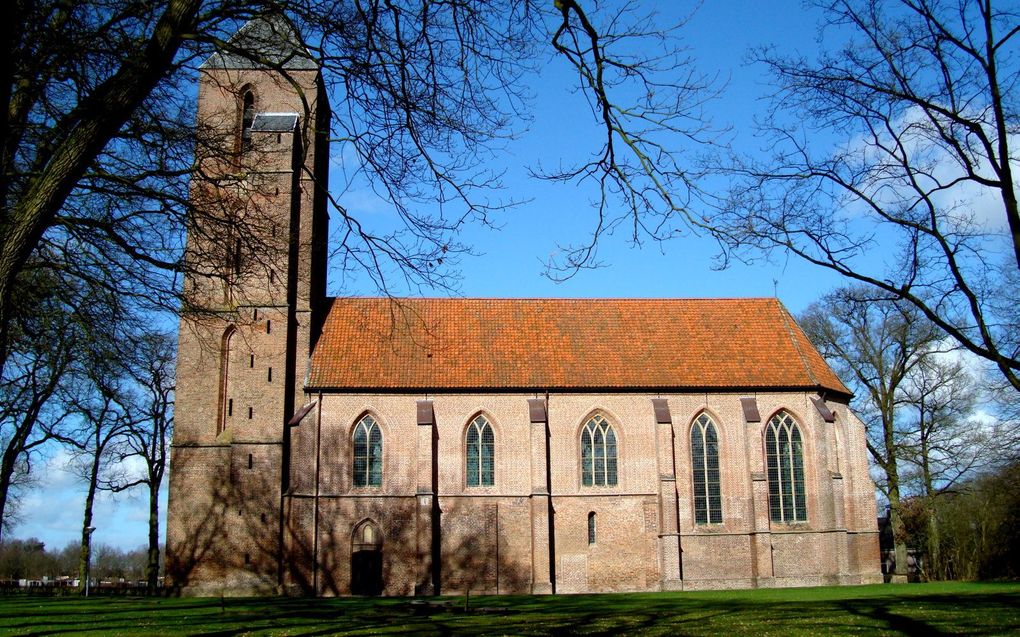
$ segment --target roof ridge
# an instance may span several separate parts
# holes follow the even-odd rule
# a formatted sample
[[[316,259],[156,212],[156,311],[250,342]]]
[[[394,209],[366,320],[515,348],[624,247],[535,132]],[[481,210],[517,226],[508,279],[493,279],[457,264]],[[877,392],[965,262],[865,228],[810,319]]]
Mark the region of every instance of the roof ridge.
[[[440,301],[474,300],[539,301],[632,301],[636,302],[663,301],[769,301],[776,299],[776,297],[677,297],[535,297],[520,297],[498,296],[494,297],[472,296],[457,296],[451,297],[429,296],[334,296],[327,297],[327,301],[334,300],[382,300],[405,301],[433,300]]]
[[[793,326],[790,324],[795,322],[793,318],[785,307],[776,298],[777,304],[779,309],[792,344],[798,355],[804,367],[809,379],[816,385],[820,385],[819,381],[814,372],[794,333]]]

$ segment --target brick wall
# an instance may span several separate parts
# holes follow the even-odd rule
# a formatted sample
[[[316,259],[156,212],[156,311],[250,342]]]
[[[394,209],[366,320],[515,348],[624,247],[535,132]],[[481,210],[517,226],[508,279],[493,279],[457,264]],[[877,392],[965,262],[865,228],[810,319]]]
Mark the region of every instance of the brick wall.
[[[387,534],[383,557],[386,594],[412,594],[429,576],[421,568],[432,559],[432,518],[437,515],[439,592],[528,592],[549,579],[550,557],[557,592],[656,590],[663,588],[717,588],[877,581],[879,569],[875,540],[874,488],[867,474],[862,424],[841,405],[831,404],[837,420],[825,423],[804,392],[757,395],[761,421],[746,423],[737,393],[665,395],[673,422],[656,425],[650,395],[554,394],[548,397],[548,466],[544,456],[543,423],[531,423],[527,401],[536,394],[476,394],[430,395],[436,420],[425,436],[417,419],[417,402],[426,396],[399,394],[333,394],[314,397],[321,406],[294,431],[290,498],[305,514],[287,521],[304,538],[318,493],[320,595],[350,593],[351,533],[359,522],[371,518]],[[782,408],[795,416],[803,436],[808,522],[776,525],[768,517],[767,480],[754,478],[765,473],[761,438],[768,418]],[[711,415],[719,433],[724,523],[695,525],[691,494],[690,425],[703,410]],[[580,429],[594,412],[611,422],[618,439],[619,479],[615,486],[587,487],[580,482]],[[351,435],[356,422],[367,412],[379,423],[384,437],[383,482],[380,487],[354,487],[351,478]],[[495,486],[466,487],[465,429],[476,415],[485,414],[495,432]],[[550,542],[542,476],[548,471],[554,525]],[[588,514],[596,513],[596,542],[588,544]],[[419,499],[432,497],[433,489],[439,508],[423,507]],[[683,582],[671,583],[669,569],[682,569]]]
[[[217,176],[218,181],[193,180],[192,202],[198,210],[189,229],[186,258],[209,276],[191,271],[183,284],[186,300],[179,332],[175,430],[171,468],[168,532],[168,559],[172,583],[187,593],[216,594],[276,591],[305,575],[299,566],[290,581],[281,576],[282,547],[297,551],[303,527],[301,506],[291,509],[296,518],[284,524],[281,509],[288,420],[303,399],[304,368],[315,335],[311,312],[321,306],[321,283],[314,283],[313,271],[324,271],[323,236],[325,209],[320,195],[326,184],[313,183],[312,176],[324,177],[316,153],[327,159],[315,130],[322,122],[319,111],[327,111],[317,71],[294,70],[286,78],[268,71],[203,68],[199,84],[198,129],[211,132],[212,151],[198,153],[203,174]],[[251,150],[236,154],[240,97],[249,88],[255,93],[255,111],[298,113],[298,132],[255,133]]]

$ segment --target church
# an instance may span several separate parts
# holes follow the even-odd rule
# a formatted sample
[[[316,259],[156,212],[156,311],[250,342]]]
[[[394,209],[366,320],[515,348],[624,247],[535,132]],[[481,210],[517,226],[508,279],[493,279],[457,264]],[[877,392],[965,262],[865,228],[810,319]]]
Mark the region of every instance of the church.
[[[869,473],[864,425],[848,408],[850,394],[777,299],[591,299],[329,298],[326,294],[327,175],[329,107],[318,68],[283,18],[249,22],[230,40],[236,49],[258,50],[258,58],[221,51],[200,69],[197,121],[214,139],[196,160],[186,258],[189,262],[179,334],[175,432],[172,447],[167,542],[168,584],[185,595],[297,594],[324,595],[535,594],[771,587],[881,582],[875,492]]]

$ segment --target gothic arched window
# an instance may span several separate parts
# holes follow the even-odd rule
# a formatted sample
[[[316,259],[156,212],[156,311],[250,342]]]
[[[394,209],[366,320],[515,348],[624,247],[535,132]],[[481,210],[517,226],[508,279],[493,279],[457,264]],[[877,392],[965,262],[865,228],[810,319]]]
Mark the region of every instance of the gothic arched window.
[[[383,445],[381,429],[378,424],[371,415],[365,415],[356,425],[353,436],[353,482],[355,487],[374,486],[381,486],[382,476],[382,461]]]
[[[803,442],[798,426],[790,414],[785,411],[780,411],[769,421],[765,431],[766,460],[769,489],[769,504],[771,521],[780,523],[803,522],[807,520],[806,498],[803,459]]]
[[[221,433],[226,429],[227,423],[233,412],[233,402],[231,382],[231,361],[233,354],[233,346],[236,329],[231,325],[225,330],[221,342],[221,351],[219,389],[219,405],[217,423],[217,435]]]
[[[484,416],[478,415],[468,426],[466,438],[467,487],[494,486],[494,436],[492,426]]]
[[[617,442],[615,433],[612,427],[603,416],[596,414],[589,419],[581,431],[581,450],[582,482],[583,486],[613,486],[617,484]]]
[[[255,97],[254,93],[249,87],[242,91],[241,100],[240,137],[240,150],[242,153],[247,151],[251,148],[252,142],[252,127],[255,115]]]
[[[691,429],[691,449],[695,522],[697,524],[722,523],[722,517],[718,440],[715,424],[707,414],[701,414],[695,421]]]

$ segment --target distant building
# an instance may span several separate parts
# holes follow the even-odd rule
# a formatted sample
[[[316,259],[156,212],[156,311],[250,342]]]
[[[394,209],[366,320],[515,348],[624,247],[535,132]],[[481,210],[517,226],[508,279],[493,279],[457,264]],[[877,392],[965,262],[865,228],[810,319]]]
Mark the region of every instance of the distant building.
[[[188,258],[210,274],[189,276],[181,324],[168,530],[169,575],[184,594],[306,593],[318,595],[634,591],[867,583],[881,581],[874,487],[869,477],[863,424],[847,409],[849,393],[776,299],[422,299],[326,298],[325,294],[327,125],[329,112],[318,70],[285,20],[254,20],[237,33],[231,44],[261,52],[261,65],[239,55],[217,54],[201,68],[199,123],[222,132],[222,154],[201,158],[191,194],[203,211],[189,230]]]

